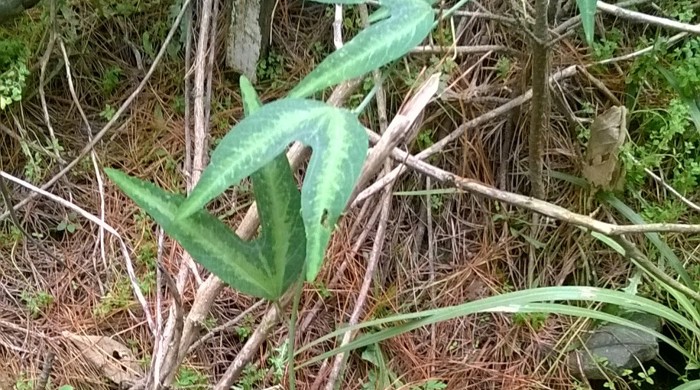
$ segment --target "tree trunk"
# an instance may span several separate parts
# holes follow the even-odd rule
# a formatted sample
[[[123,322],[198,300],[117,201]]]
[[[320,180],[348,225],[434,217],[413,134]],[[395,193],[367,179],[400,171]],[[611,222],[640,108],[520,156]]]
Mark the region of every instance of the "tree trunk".
[[[266,53],[270,37],[270,26],[275,0],[234,0],[229,28],[226,52],[226,62],[228,67],[245,76],[252,82],[256,83],[256,72],[258,61]]]

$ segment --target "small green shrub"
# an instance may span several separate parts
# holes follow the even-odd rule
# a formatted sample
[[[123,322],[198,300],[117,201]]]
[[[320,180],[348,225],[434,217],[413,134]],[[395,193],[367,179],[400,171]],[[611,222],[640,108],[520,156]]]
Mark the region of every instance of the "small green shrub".
[[[21,298],[25,305],[25,306],[32,316],[34,318],[38,318],[54,301],[54,297],[49,293],[45,291],[41,291],[33,292],[23,291],[21,294]]]

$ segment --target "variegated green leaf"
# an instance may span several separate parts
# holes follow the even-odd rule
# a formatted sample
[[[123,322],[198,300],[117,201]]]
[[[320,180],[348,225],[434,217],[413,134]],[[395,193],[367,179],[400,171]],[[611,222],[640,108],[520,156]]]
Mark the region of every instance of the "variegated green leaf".
[[[233,185],[262,167],[284,151],[291,142],[296,140],[310,146],[313,150],[301,193],[301,211],[306,231],[306,280],[313,280],[318,272],[332,231],[351,194],[362,168],[368,147],[368,140],[364,128],[353,114],[347,110],[336,108],[318,101],[301,99],[284,99],[263,106],[252,115],[244,119],[224,137],[212,155],[210,165],[205,169],[199,182],[181,208],[179,212],[182,217],[186,217],[204,207],[207,203]]]
[[[281,294],[279,287],[275,285],[273,277],[268,271],[257,242],[244,242],[222,222],[204,210],[200,210],[185,218],[177,218],[177,210],[185,200],[184,196],[170,193],[161,189],[150,183],[129,176],[117,170],[105,169],[106,173],[117,185],[123,191],[154,219],[164,230],[167,234],[179,242],[195,260],[232,287],[243,293],[272,300],[278,298]]]
[[[300,213],[301,202],[300,193],[287,158],[284,154],[281,154],[251,176],[254,192],[262,227],[261,240],[262,255],[273,269],[270,273],[276,276],[275,285],[279,287],[279,294],[284,293],[290,285],[298,280],[305,261],[305,232],[303,222]],[[240,80],[241,92],[245,116],[250,116],[262,106],[253,86],[244,75]]]
[[[589,45],[593,44],[595,24],[595,16],[596,10],[597,0],[576,0],[577,3],[586,40]]]
[[[340,49],[332,53],[296,86],[290,93],[290,97],[307,97],[316,92],[350,79],[361,76],[366,73],[389,63],[401,57],[421,42],[431,31],[435,18],[435,12],[425,0],[381,0],[380,5],[388,9],[390,17],[368,27],[360,32]]]

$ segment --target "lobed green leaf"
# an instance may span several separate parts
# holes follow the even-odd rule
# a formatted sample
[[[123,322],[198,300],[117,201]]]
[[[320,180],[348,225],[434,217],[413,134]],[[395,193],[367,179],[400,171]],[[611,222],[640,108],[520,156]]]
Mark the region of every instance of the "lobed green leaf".
[[[184,196],[167,192],[150,183],[134,178],[114,169],[104,169],[107,176],[140,207],[148,213],[164,230],[167,234],[179,242],[195,260],[232,287],[243,293],[272,300],[278,298],[281,294],[279,288],[275,285],[273,276],[269,273],[262,257],[257,241],[244,242],[222,222],[204,210],[199,210],[184,219],[177,216],[178,209],[185,200]]]
[[[306,280],[313,280],[320,268],[331,233],[349,198],[361,171],[368,148],[368,139],[363,127],[352,113],[314,100],[296,99],[284,99],[263,106],[250,116],[244,119],[224,137],[212,155],[210,165],[205,169],[199,182],[178,212],[184,218],[194,213],[228,188],[267,164],[283,152],[291,142],[297,140],[312,147],[313,151],[301,192],[301,213],[304,222],[306,237]]]
[[[362,75],[398,59],[424,40],[432,30],[435,17],[435,13],[430,4],[423,0],[383,0],[379,3],[388,10],[390,16],[363,30],[341,48],[331,54],[322,62],[291,91],[289,96],[297,98],[310,96],[314,93],[342,82]]]
[[[284,153],[280,155],[251,175],[251,179],[261,222],[261,244],[262,256],[266,259],[265,264],[271,267],[270,274],[276,276],[275,283],[281,296],[293,282],[297,281],[302,271],[305,260],[305,233],[303,221],[300,213],[301,197],[288,160]],[[240,80],[240,84],[245,116],[250,116],[263,106],[252,85],[246,77],[242,76]]]

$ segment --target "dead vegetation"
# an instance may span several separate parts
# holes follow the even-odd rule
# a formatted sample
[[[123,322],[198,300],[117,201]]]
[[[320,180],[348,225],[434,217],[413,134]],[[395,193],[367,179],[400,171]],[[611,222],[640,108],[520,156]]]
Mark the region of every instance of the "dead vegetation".
[[[572,284],[611,287],[623,286],[630,275],[629,263],[574,226],[545,221],[537,236],[530,237],[528,212],[465,193],[392,197],[384,246],[361,319],[447,306],[528,287],[528,271],[539,287]],[[44,197],[31,198],[17,213],[25,228],[65,263],[65,267],[17,234],[8,218],[0,222],[0,389],[10,389],[22,379],[40,379],[46,356],[56,355],[49,373],[53,385],[69,384],[84,389],[109,389],[110,384],[61,333],[66,331],[83,335],[107,335],[129,347],[137,358],[147,363],[153,346],[153,338],[129,282],[117,241],[107,233],[104,248],[99,241],[100,228]],[[584,324],[567,317],[551,316],[537,319],[495,314],[465,317],[411,332],[379,345],[387,369],[409,389],[432,379],[444,382],[451,389],[571,389],[574,382],[561,362],[563,347],[573,341]],[[465,9],[473,14],[455,19],[456,45],[485,47],[470,54],[413,54],[389,67],[386,87],[390,119],[424,69],[444,71],[443,83],[450,89],[425,111],[415,139],[407,147],[413,154],[425,149],[465,122],[482,116],[528,91],[532,62],[525,35],[509,2],[473,2]],[[59,25],[66,39],[75,90],[94,130],[104,126],[106,106],[119,107],[141,80],[164,36],[155,33],[169,26],[169,4],[153,0],[127,15],[104,16],[104,3],[71,2]],[[164,60],[115,128],[94,147],[99,167],[116,167],[172,191],[184,191],[183,58],[179,55]],[[347,322],[354,308],[378,225],[381,194],[377,194],[348,213],[335,235],[318,283],[306,286],[302,301],[297,344],[303,345]],[[529,104],[525,103],[470,129],[429,161],[444,169],[506,191],[529,194],[527,151]],[[322,5],[287,0],[278,2],[274,20],[272,50],[258,88],[264,101],[280,97],[332,49],[331,16]],[[551,124],[545,135],[545,169],[580,176],[582,149],[571,117],[591,118],[584,108],[603,109],[613,104],[608,94],[622,98],[626,70],[624,62],[596,74],[605,91],[582,73],[553,82]],[[203,328],[218,330],[195,347],[180,373],[179,388],[206,388],[222,375],[268,307],[264,303],[224,329],[218,329],[253,305],[255,301],[226,288],[216,301]],[[50,140],[38,93],[0,115],[0,169],[40,186],[66,165],[47,156]],[[151,311],[155,314],[156,263],[175,276],[183,250],[166,237],[159,256],[157,227],[109,181],[104,181],[104,220],[120,232],[130,246],[134,266]],[[54,51],[47,67],[62,70],[51,74],[45,88],[50,120],[64,160],[71,161],[90,140],[70,95],[59,52]],[[243,116],[235,78],[223,68],[223,56],[217,55],[211,106],[212,143]],[[100,215],[101,193],[89,155],[48,190],[96,215]],[[262,389],[274,384],[274,350],[285,341],[286,327],[278,327],[255,355],[256,367],[245,372],[241,380],[259,377],[249,388]],[[575,31],[566,30],[552,50],[552,71],[593,62]],[[587,215],[587,191],[545,175],[546,200]],[[359,352],[351,354],[341,389],[360,389],[377,375],[378,367]],[[252,198],[245,185],[216,202],[214,211],[234,227],[240,222]],[[330,363],[306,367],[296,375],[301,389],[318,389],[330,369]],[[394,191],[411,191],[441,185],[410,171],[395,184]],[[191,306],[199,281],[190,276],[182,301],[186,311]],[[377,128],[377,111],[372,105],[361,119],[368,127]],[[12,203],[28,198],[28,190],[12,184]],[[438,44],[452,33],[450,24],[443,24],[433,39]],[[301,362],[323,351],[319,347],[298,358]],[[33,12],[24,23],[39,23],[40,11]],[[598,219],[613,221],[614,214],[599,210]],[[693,242],[680,239],[676,247],[693,249]],[[357,23],[358,15],[347,9],[348,24]],[[46,41],[35,44],[37,64]],[[539,245],[533,264],[529,257],[532,244]],[[29,143],[41,151],[21,153]],[[358,104],[362,91],[356,92],[349,104]],[[226,35],[221,21],[218,45]],[[142,32],[151,30],[149,42]]]

